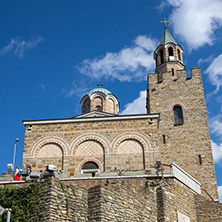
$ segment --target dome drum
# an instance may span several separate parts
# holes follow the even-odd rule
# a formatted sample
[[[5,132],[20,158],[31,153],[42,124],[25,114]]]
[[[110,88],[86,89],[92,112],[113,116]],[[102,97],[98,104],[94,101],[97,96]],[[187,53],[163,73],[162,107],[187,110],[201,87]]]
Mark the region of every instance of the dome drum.
[[[119,110],[119,102],[117,98],[108,90],[103,88],[96,88],[92,90],[87,94],[83,97],[80,103],[82,108],[82,114],[88,113],[93,111],[104,112],[114,114],[118,114]]]

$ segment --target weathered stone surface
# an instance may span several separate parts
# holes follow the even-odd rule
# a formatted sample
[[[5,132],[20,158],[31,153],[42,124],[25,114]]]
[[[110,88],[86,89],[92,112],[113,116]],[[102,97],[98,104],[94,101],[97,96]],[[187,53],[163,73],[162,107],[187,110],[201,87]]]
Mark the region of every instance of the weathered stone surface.
[[[192,78],[187,79],[185,70],[177,70],[175,79],[171,72],[163,72],[163,82],[157,82],[157,73],[148,75],[147,104],[147,110],[149,114],[144,118],[137,116],[132,116],[127,119],[121,119],[120,116],[112,117],[112,121],[107,117],[100,121],[99,117],[91,118],[79,119],[75,122],[72,118],[62,123],[57,122],[53,123],[47,123],[47,120],[40,123],[33,123],[31,130],[28,124],[26,126],[23,159],[23,168],[30,164],[35,171],[45,170],[46,165],[51,164],[57,165],[58,170],[63,169],[69,178],[80,173],[84,164],[89,161],[96,162],[100,171],[113,171],[118,172],[126,170],[143,170],[154,164],[154,152],[156,158],[160,158],[162,162],[168,164],[173,161],[202,184],[205,189],[216,199],[218,199],[217,187],[208,124],[201,74],[199,68],[191,69]],[[183,122],[180,124],[174,124],[174,115],[173,108],[178,105],[182,108],[183,116]],[[151,137],[148,133],[152,133],[154,140],[154,145]],[[156,115],[153,113],[161,113],[154,118],[149,117]]]
[[[186,74],[187,76],[186,70],[177,70],[177,80],[172,76],[172,72],[167,72],[163,73],[163,82],[159,83],[157,81],[157,73],[149,74],[148,77],[148,85],[147,92],[148,96],[147,101],[147,109],[148,113],[160,112],[160,121],[158,133],[157,146],[160,147],[160,157],[164,163],[174,162],[200,182],[203,186],[214,198],[218,199],[217,187],[211,145],[204,94],[201,76],[200,67],[191,69],[192,78],[187,79]],[[182,106],[183,118],[183,123],[179,125],[174,123],[174,116],[173,107],[177,105]],[[165,145],[161,140],[164,134],[166,139]],[[199,156],[201,156],[202,162],[199,162]]]
[[[175,178],[168,178],[163,180],[157,179],[136,179],[134,180],[142,180],[133,184],[125,180],[116,181],[112,180],[108,184],[104,181],[99,185],[94,186],[88,189],[80,186],[63,183],[55,178],[47,178],[44,183],[41,183],[40,203],[44,205],[45,212],[41,212],[41,221],[99,221],[103,222],[108,221],[147,221],[151,222],[162,221],[178,221],[178,213],[185,218],[189,218],[191,222],[202,222],[222,221],[222,204],[206,199],[201,195],[196,194],[195,192]],[[35,215],[31,215],[30,221],[36,221]],[[141,181],[144,182],[141,186]],[[76,182],[72,181],[73,184]]]

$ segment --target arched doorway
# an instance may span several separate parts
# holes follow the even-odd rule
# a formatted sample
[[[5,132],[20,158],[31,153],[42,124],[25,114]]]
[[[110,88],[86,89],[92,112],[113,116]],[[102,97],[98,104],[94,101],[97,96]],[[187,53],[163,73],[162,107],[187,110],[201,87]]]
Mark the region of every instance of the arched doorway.
[[[81,172],[84,173],[92,173],[93,178],[95,175],[95,173],[99,172],[99,166],[97,165],[98,164],[92,161],[89,161],[85,163],[82,168]]]
[[[88,139],[82,142],[78,145],[76,150],[74,152],[74,156],[78,159],[76,160],[80,162],[81,158],[82,159],[94,158],[100,161],[103,165],[103,171],[105,171],[105,151],[104,147],[102,143],[96,140],[92,139]],[[82,171],[82,168],[81,169]]]

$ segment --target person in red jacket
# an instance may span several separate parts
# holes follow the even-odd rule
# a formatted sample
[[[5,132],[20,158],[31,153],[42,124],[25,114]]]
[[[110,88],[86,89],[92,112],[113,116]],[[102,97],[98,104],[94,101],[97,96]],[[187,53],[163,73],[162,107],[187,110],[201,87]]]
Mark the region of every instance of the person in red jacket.
[[[19,174],[19,167],[16,167],[14,178],[15,181],[17,181],[21,180]]]

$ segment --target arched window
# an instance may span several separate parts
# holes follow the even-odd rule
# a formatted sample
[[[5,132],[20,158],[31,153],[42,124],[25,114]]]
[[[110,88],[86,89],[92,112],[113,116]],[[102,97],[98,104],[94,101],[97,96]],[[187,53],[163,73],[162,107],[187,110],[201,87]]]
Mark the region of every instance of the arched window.
[[[177,50],[178,56],[179,61],[181,61],[181,54],[179,49]]]
[[[94,110],[99,111],[103,111],[103,99],[101,97],[97,96],[97,98],[96,96],[93,102],[94,104],[94,108],[95,106]]]
[[[98,165],[94,162],[92,161],[88,161],[90,162],[87,162],[83,165],[82,169],[84,170],[88,170],[99,169]]]
[[[97,172],[99,172],[99,168],[97,164],[95,162],[91,161],[87,162],[83,165],[82,170],[83,173],[92,173],[92,177],[94,177]]]
[[[99,106],[96,106],[96,110],[98,111],[101,111],[101,106],[97,105]]]
[[[170,47],[169,46],[168,51],[169,56],[173,56],[173,49],[174,48]]]
[[[162,49],[159,51],[160,55],[160,63],[163,64],[164,62],[163,50]]]
[[[175,124],[179,124],[183,123],[183,114],[181,106],[177,105],[176,106],[175,105],[173,109],[174,113],[174,122]]]
[[[84,114],[88,112],[90,112],[90,101],[88,98],[84,103],[82,107],[82,113]]]

